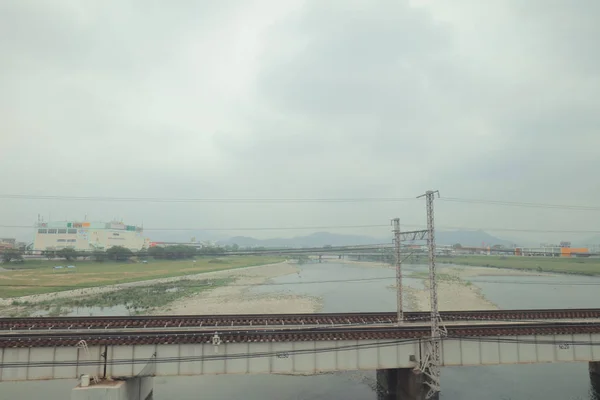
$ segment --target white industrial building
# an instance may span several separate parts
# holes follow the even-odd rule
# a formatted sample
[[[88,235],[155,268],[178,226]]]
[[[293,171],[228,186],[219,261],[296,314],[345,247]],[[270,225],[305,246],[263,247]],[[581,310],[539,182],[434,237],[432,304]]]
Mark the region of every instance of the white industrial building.
[[[57,250],[65,248],[71,248],[82,251],[105,250],[114,246],[119,246],[127,248],[134,251],[149,247],[149,239],[143,237],[143,228],[130,225],[126,225],[121,222],[94,222],[59,221],[55,222],[37,222],[34,244],[34,250]]]

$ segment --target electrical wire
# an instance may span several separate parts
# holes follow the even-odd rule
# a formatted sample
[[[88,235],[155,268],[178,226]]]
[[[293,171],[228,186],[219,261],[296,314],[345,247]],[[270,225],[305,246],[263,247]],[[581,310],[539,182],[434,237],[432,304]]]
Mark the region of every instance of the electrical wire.
[[[352,229],[375,228],[382,228],[384,227],[389,228],[389,224],[368,224],[364,225],[335,225],[313,226],[280,227],[248,227],[218,228],[210,227],[192,228],[188,227],[178,228],[143,228],[144,231],[267,231],[290,230],[307,230],[330,229]],[[38,229],[39,227],[32,225],[0,225],[0,228],[31,229]]]
[[[296,355],[317,354],[333,352],[375,348],[383,348],[400,345],[421,344],[430,340],[427,336],[420,338],[410,338],[374,343],[356,344],[327,347],[316,349],[284,349],[277,351],[258,352],[254,353],[212,354],[195,356],[152,357],[148,358],[99,360],[25,361],[0,364],[2,368],[64,367],[71,366],[100,366],[105,364],[110,366],[144,364],[182,363],[210,361],[221,361],[258,358],[275,357],[284,354],[288,356]],[[555,346],[562,343],[555,340],[535,338],[534,339],[502,337],[478,337],[459,335],[441,337],[441,341],[452,340],[471,341],[489,343],[523,344],[536,345],[548,345]],[[573,346],[600,346],[600,342],[594,341],[577,341],[567,340],[563,342]],[[193,334],[193,336],[207,336],[212,337],[213,333],[205,333],[201,334]]]
[[[377,343],[370,343],[345,345],[315,349],[302,349],[249,353],[225,354],[216,354],[192,356],[161,357],[133,359],[114,359],[106,361],[107,365],[126,365],[156,363],[189,362],[228,360],[256,358],[262,358],[276,356],[283,353],[290,355],[313,354],[325,353],[335,351],[343,351],[394,346],[400,344],[419,343],[419,338],[410,338]],[[35,367],[62,366],[89,366],[101,364],[103,365],[105,361],[91,360],[67,360],[63,361],[45,361],[4,363],[0,365],[4,368]],[[205,333],[201,334],[193,334],[193,336],[205,336],[212,337],[214,333]]]
[[[332,225],[310,226],[265,227],[231,227],[227,228],[205,227],[187,227],[143,228],[144,231],[207,231],[220,231],[224,232],[243,231],[276,231],[299,230],[347,229],[389,228],[389,224],[365,224],[363,225]],[[536,233],[553,233],[576,234],[600,234],[600,230],[586,229],[547,229],[525,228],[482,227],[475,227],[440,225],[436,229],[447,230],[480,231],[513,232]],[[39,227],[32,225],[4,225],[0,224],[0,228],[21,229],[39,229]],[[408,227],[425,228],[427,225],[419,224],[402,224],[403,227]]]
[[[394,202],[415,201],[417,198],[409,197],[360,197],[338,198],[176,198],[154,197],[121,197],[99,196],[34,195],[28,194],[0,194],[0,199],[41,200],[70,201],[94,201],[117,202],[139,202],[162,203],[241,203],[245,204],[250,203],[264,203],[268,204],[277,203],[354,203],[377,202]]]
[[[157,283],[146,283],[146,281],[139,281],[110,284],[110,283],[99,286],[89,286],[85,287],[66,285],[44,285],[20,283],[18,284],[0,283],[0,287],[24,287],[47,288],[56,288],[70,290],[79,290],[108,287],[119,285],[132,285],[122,289],[133,288],[145,288],[160,285],[170,285],[177,286],[178,282],[182,287],[189,288],[206,288],[213,287],[213,285],[204,283],[193,284],[189,284],[190,281],[200,281],[200,279],[179,279],[171,282]],[[241,284],[235,283],[227,284],[228,287],[245,287],[280,286],[314,284],[343,283],[372,282],[378,281],[393,280],[397,278],[394,276],[379,277],[343,279],[279,282],[269,282],[250,284]],[[520,281],[514,280],[509,281],[499,280],[475,279],[468,279],[464,282],[483,283],[506,284],[542,285],[549,286],[600,286],[600,279],[596,282],[585,281],[567,282]],[[412,276],[408,275],[406,278],[420,280],[427,280],[430,278]],[[213,271],[216,272],[236,272],[236,268],[231,270]],[[209,281],[214,279],[206,278],[202,281]],[[161,278],[151,278],[150,280]],[[168,279],[179,277],[175,276]]]
[[[450,197],[443,197],[438,200],[445,202],[449,202],[473,204],[482,204],[504,206],[535,208],[560,209],[567,210],[596,211],[600,211],[600,207],[596,206],[571,205],[559,204],[538,203],[524,202],[506,201],[494,200],[474,199]]]
[[[39,200],[72,201],[95,201],[173,203],[290,203],[354,203],[377,202],[393,202],[416,201],[417,197],[378,197],[316,198],[177,198],[155,197],[125,197],[103,196],[78,196],[56,195],[10,194],[0,194],[0,199]],[[443,197],[438,200],[445,202],[450,202],[474,204],[481,204],[535,208],[546,208],[572,210],[595,211],[600,211],[600,207],[594,206],[541,203],[496,200],[476,199],[453,197]]]
[[[468,279],[463,282],[483,283],[506,284],[518,284],[535,285],[558,286],[596,286],[600,285],[600,280],[597,282],[591,282],[587,281],[583,282],[551,282],[529,281],[505,281],[497,280],[475,279]],[[416,277],[411,277],[414,279],[427,280],[430,278]]]
[[[366,282],[386,280],[395,279],[394,275],[389,277],[358,278],[352,279],[324,280],[289,282],[285,283],[275,282],[269,282],[253,284],[228,284],[225,286],[242,287],[273,286],[299,285],[308,284],[341,283],[347,283]],[[43,285],[21,284],[0,284],[0,287],[28,287],[47,288],[80,289],[101,288],[107,286],[113,286],[110,284],[99,286],[91,286],[87,287],[63,285]],[[158,283],[143,285],[144,281],[138,281],[127,283],[118,283],[113,285],[123,285],[136,283],[135,287],[149,287],[159,285],[172,284],[175,286],[183,281],[189,282],[191,280],[185,280],[181,280],[165,283]],[[199,288],[200,287],[205,288],[211,287],[214,285],[206,284],[201,284],[193,285],[185,284],[181,287]],[[225,271],[233,271],[231,270],[222,270]]]

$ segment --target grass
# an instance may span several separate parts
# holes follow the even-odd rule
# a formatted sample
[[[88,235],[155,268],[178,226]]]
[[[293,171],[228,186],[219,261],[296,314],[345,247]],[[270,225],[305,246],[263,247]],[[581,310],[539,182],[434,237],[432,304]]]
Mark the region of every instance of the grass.
[[[174,282],[134,287],[108,293],[102,293],[90,296],[71,298],[53,299],[33,304],[16,300],[11,305],[16,306],[27,307],[21,314],[25,313],[29,314],[37,310],[45,310],[48,316],[57,316],[67,314],[72,308],[86,308],[95,307],[99,308],[123,306],[132,314],[146,313],[179,299],[193,295],[208,289],[212,289],[230,283],[233,279],[227,278],[210,280],[182,280]]]
[[[436,281],[442,281],[459,283],[465,286],[471,286],[472,283],[470,281],[466,281],[455,275],[444,273],[436,273]],[[429,279],[429,272],[412,272],[409,276],[409,278],[422,279],[428,281]]]
[[[84,288],[170,277],[174,277],[274,263],[282,261],[282,257],[250,256],[231,256],[217,259],[213,258],[198,258],[195,263],[191,260],[171,261],[162,260],[150,261],[146,264],[141,263],[113,262],[98,263],[93,261],[74,261],[70,262],[37,260],[33,261],[28,261],[19,269],[0,273],[0,298],[6,298]],[[63,269],[54,271],[52,267],[56,265],[76,265],[76,270]]]
[[[545,272],[574,274],[587,275],[600,275],[600,258],[558,257],[559,258],[545,257],[498,256],[463,256],[451,257],[441,256],[436,259],[441,263],[450,263],[459,265],[491,267],[500,268],[532,271]]]

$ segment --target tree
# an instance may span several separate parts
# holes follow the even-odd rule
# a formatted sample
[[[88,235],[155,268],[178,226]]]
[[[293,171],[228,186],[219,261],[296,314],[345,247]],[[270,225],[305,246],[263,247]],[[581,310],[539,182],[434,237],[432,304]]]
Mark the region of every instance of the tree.
[[[129,249],[121,246],[113,246],[106,251],[106,254],[108,258],[116,261],[125,261],[129,259],[129,258],[133,256],[133,252]]]
[[[51,250],[45,250],[41,252],[42,256],[44,256],[49,260],[50,260],[56,257],[56,252]]]
[[[58,250],[55,254],[59,257],[64,258],[68,261],[70,261],[76,259],[78,255],[78,253],[75,249],[71,248],[63,248],[65,249]]]
[[[149,254],[148,249],[144,248],[143,248],[137,252],[136,256],[140,259],[144,260],[147,259]]]
[[[150,247],[148,250],[148,255],[154,258],[155,259],[163,259],[165,255],[165,250],[163,247],[153,246],[155,247]]]
[[[172,246],[167,246],[163,248],[164,254],[164,258],[175,260],[176,259],[180,259],[191,258],[196,255],[196,250],[194,247],[183,245],[174,245]]]
[[[103,250],[95,250],[92,254],[93,257],[96,262],[104,262],[105,260],[107,255],[106,254]]]
[[[463,246],[459,243],[457,243],[453,245],[452,248],[455,249],[461,249],[462,247]]]
[[[12,261],[13,260],[23,260],[22,253],[20,250],[16,249],[5,249],[2,254],[2,258],[3,262],[8,263]]]
[[[198,253],[204,255],[214,255],[221,254],[225,252],[225,249],[221,247],[217,246],[203,246],[202,248],[198,250]]]

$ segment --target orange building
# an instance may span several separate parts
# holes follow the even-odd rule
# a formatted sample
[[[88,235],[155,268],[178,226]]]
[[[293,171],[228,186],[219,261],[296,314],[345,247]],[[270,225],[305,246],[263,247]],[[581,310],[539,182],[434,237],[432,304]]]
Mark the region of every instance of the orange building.
[[[584,256],[589,255],[589,249],[587,248],[579,248],[561,247],[561,257],[569,257],[573,256],[582,255]]]

